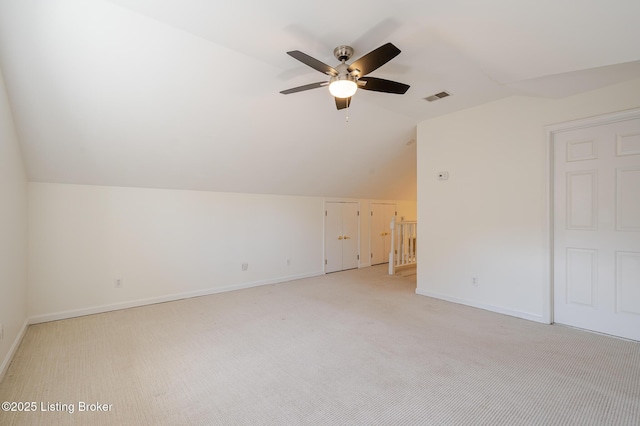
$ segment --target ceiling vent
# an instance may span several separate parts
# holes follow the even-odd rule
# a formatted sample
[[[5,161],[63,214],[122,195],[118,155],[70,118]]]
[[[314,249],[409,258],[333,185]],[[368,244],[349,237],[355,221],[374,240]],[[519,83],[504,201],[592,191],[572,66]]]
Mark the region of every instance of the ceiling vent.
[[[446,97],[450,96],[450,93],[446,92],[447,91],[442,91],[442,92],[429,96],[425,98],[424,99],[430,102],[433,102]]]

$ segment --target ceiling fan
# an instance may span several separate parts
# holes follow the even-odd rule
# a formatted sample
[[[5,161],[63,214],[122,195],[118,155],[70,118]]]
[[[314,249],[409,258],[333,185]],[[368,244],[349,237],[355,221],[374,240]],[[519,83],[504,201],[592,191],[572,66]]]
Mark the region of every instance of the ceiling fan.
[[[327,86],[330,92],[335,98],[336,106],[338,110],[348,107],[351,102],[351,98],[358,88],[365,90],[397,94],[404,94],[410,86],[402,83],[374,77],[365,76],[388,62],[401,52],[398,48],[391,43],[386,43],[357,60],[350,65],[345,62],[350,59],[354,51],[352,47],[344,45],[336,47],[333,52],[335,57],[342,62],[334,68],[300,51],[289,51],[287,54],[307,65],[329,76],[329,80],[305,85],[281,91],[282,94],[289,94]]]

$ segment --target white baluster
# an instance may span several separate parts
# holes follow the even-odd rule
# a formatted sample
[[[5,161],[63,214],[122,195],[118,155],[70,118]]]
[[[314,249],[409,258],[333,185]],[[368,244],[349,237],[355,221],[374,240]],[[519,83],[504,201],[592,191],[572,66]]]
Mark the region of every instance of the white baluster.
[[[411,265],[417,263],[417,222],[403,222],[395,223],[395,216],[390,223],[391,233],[391,250],[389,254],[389,275],[394,275],[396,267]]]

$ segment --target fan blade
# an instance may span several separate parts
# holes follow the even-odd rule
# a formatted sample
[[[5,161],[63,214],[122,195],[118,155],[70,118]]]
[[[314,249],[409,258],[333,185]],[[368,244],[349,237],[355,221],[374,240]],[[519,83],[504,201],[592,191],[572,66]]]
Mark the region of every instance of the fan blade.
[[[336,106],[338,110],[346,108],[350,106],[351,104],[351,97],[347,98],[337,98],[336,96],[335,100]]]
[[[398,55],[401,51],[391,43],[388,43],[370,52],[353,63],[348,68],[349,72],[353,73],[354,71],[359,70],[358,76],[363,76],[377,69]]]
[[[300,51],[288,51],[287,54],[312,68],[313,68],[323,73],[333,76],[337,75],[338,73],[334,68],[306,54]]]
[[[326,82],[321,82],[313,83],[293,88],[281,91],[280,93],[283,94],[290,94],[313,89],[321,87],[328,85],[328,82],[324,81]]]
[[[358,79],[358,83],[363,82],[367,83],[363,85],[358,84],[359,89],[368,90],[381,92],[398,94],[402,94],[406,93],[410,86],[402,83],[397,82],[379,78],[371,77],[363,77]]]

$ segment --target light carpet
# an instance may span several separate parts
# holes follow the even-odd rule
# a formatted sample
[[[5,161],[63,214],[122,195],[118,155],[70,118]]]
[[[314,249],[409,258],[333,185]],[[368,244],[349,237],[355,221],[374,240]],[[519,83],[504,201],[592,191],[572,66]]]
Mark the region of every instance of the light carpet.
[[[549,326],[417,295],[415,275],[387,276],[385,265],[278,284],[30,326],[0,387],[0,401],[37,403],[35,412],[0,412],[1,425],[373,425],[640,425],[640,344],[560,326]],[[83,405],[108,403],[106,412],[79,411]]]

